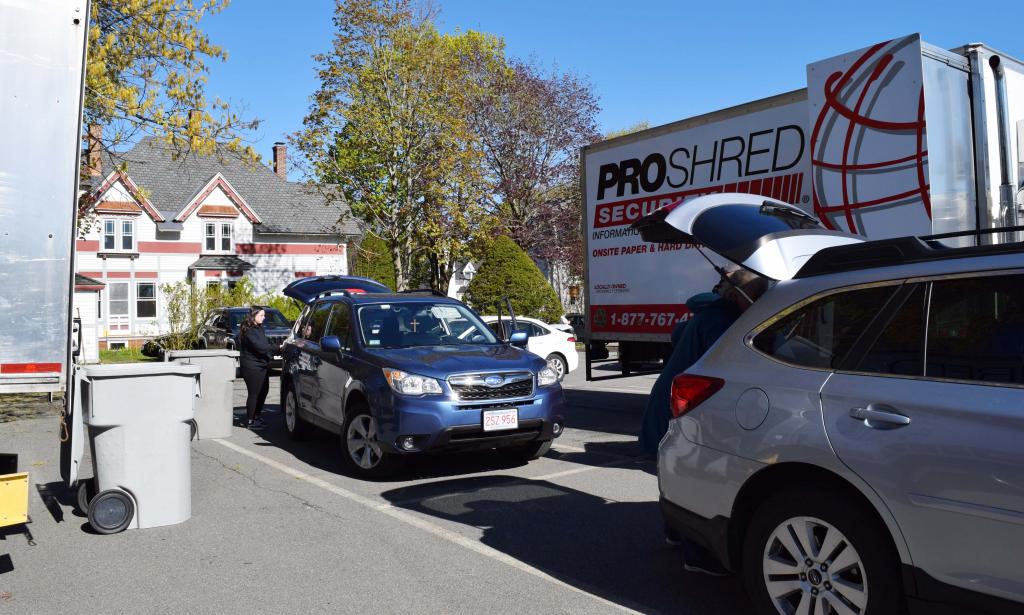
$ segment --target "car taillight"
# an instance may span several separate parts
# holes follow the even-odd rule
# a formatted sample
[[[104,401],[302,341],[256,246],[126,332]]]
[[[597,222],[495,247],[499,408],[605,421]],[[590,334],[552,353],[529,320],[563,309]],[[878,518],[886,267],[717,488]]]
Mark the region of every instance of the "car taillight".
[[[575,343],[576,342],[576,338],[574,336],[570,336],[569,338],[568,336],[567,342]]]
[[[717,378],[685,374],[680,374],[673,379],[671,391],[671,409],[673,416],[677,418],[687,413],[721,389],[724,385],[724,380]]]

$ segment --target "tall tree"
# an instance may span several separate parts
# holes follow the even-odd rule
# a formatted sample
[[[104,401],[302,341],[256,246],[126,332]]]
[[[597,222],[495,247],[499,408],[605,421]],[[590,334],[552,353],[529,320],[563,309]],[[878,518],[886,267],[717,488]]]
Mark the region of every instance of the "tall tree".
[[[199,23],[204,16],[221,12],[230,0],[92,0],[84,107],[85,126],[103,126],[102,134],[90,132],[89,148],[113,151],[145,134],[160,136],[178,154],[193,151],[200,154],[211,154],[220,144],[255,161],[256,153],[242,142],[241,134],[256,123],[240,119],[228,103],[219,99],[208,101],[206,97],[208,61],[226,61],[227,53],[200,30]]]
[[[335,16],[336,35],[331,52],[317,56],[321,86],[315,94],[302,131],[292,139],[310,165],[309,174],[329,197],[347,200],[354,214],[387,243],[394,264],[397,290],[408,288],[413,257],[422,252],[447,259],[454,244],[448,231],[472,227],[457,222],[474,211],[468,204],[479,149],[472,145],[475,136],[467,119],[468,96],[476,92],[470,75],[478,61],[500,63],[503,43],[492,36],[470,32],[448,35],[440,34],[425,15],[416,14],[407,0],[339,0]]]
[[[540,68],[530,62],[514,61],[510,70],[493,72],[490,86],[475,101],[472,120],[481,142],[494,193],[494,205],[509,236],[532,255],[547,258],[551,249],[560,250],[566,241],[581,241],[577,233],[570,233],[565,218],[574,208],[578,219],[578,202],[568,202],[578,182],[578,149],[599,139],[595,117],[598,110],[597,99],[588,83],[569,73],[543,74]],[[561,227],[550,226],[557,221]]]

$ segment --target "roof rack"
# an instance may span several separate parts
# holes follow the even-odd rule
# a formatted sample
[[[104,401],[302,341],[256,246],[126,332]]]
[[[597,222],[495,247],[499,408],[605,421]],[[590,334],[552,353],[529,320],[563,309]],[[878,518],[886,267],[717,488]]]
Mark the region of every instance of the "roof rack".
[[[436,289],[428,288],[423,288],[419,289],[408,289],[400,291],[397,291],[397,294],[429,294],[433,296],[442,297],[448,298],[448,295]]]
[[[918,237],[914,236],[870,241],[827,248],[819,251],[807,261],[795,275],[794,279],[805,278],[847,271],[967,257],[1020,253],[1024,252],[1024,242],[1018,242],[962,247],[952,247],[941,244],[939,240],[960,237],[977,236],[1024,231],[1024,225],[938,234]]]

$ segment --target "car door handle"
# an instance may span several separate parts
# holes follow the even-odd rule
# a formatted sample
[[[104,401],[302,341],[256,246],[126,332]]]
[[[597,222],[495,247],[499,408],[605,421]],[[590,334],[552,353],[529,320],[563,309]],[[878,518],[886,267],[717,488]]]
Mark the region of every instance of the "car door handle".
[[[862,420],[866,426],[881,429],[890,429],[905,426],[911,423],[911,418],[901,414],[894,408],[883,404],[870,404],[866,407],[859,407],[851,408],[849,412],[850,417],[858,420]]]

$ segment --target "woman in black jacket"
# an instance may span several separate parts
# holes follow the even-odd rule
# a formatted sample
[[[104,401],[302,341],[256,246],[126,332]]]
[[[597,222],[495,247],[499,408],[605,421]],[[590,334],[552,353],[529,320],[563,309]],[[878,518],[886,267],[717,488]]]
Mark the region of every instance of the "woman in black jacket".
[[[272,348],[266,336],[263,326],[266,311],[260,306],[252,306],[248,315],[240,326],[239,339],[240,361],[241,373],[246,385],[248,395],[246,403],[247,415],[247,427],[256,431],[264,428],[264,421],[260,418],[269,389],[269,364],[273,356]]]

